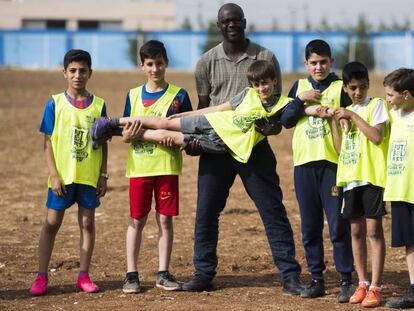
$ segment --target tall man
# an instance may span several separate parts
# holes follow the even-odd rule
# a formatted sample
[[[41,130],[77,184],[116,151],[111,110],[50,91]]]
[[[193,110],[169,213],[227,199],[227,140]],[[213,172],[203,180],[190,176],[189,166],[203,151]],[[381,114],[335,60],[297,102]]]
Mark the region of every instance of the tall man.
[[[296,295],[300,294],[303,288],[299,277],[301,269],[295,258],[295,247],[293,237],[293,233],[282,202],[282,194],[279,184],[279,178],[276,172],[276,160],[266,138],[254,148],[248,163],[237,162],[231,155],[202,154],[200,158],[198,180],[198,199],[196,215],[194,254],[193,262],[196,270],[194,277],[183,285],[183,291],[202,291],[208,288],[216,273],[217,261],[217,248],[219,221],[220,212],[224,209],[230,188],[237,174],[241,177],[245,188],[250,197],[254,202],[259,212],[264,225],[274,261],[283,278],[283,290],[290,294]],[[197,64],[195,75],[199,101],[198,109],[223,103],[235,96],[248,86],[246,75],[247,68],[256,60],[267,60],[273,63],[277,72],[277,84],[276,91],[279,95],[281,91],[281,76],[278,61],[272,52],[260,46],[249,41],[245,36],[246,21],[242,8],[232,3],[226,3],[219,9],[217,25],[222,35],[223,42],[204,54]]]

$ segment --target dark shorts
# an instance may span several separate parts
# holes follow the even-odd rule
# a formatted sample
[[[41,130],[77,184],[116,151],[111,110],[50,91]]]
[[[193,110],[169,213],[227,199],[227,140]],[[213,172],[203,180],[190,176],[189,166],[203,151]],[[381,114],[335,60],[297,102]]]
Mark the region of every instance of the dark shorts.
[[[349,219],[356,219],[362,217],[371,218],[375,219],[383,216],[386,214],[385,203],[383,200],[383,188],[377,186],[371,185],[363,185],[344,192],[343,196],[344,198],[344,207],[342,213],[344,218]]]
[[[414,204],[409,203],[405,202],[391,202],[392,229],[391,246],[393,247],[410,246],[414,246]]]
[[[207,119],[204,115],[194,115],[192,116],[186,116],[181,118],[181,129],[184,136],[184,140],[186,144],[194,139],[198,139],[204,152],[208,153],[223,154],[228,152],[226,145],[211,126]]]
[[[96,188],[88,185],[73,183],[65,186],[66,193],[65,193],[64,197],[58,197],[49,187],[46,205],[47,208],[55,210],[63,210],[68,208],[76,203],[80,206],[85,208],[92,209],[97,208],[100,204],[100,202],[96,192]]]
[[[154,196],[155,206],[155,210],[160,214],[166,216],[177,216],[179,211],[179,182],[178,175],[164,175],[160,176],[138,177],[130,178],[130,186],[129,190],[130,202],[130,217],[134,219],[140,219],[148,215],[151,209],[153,196]]]

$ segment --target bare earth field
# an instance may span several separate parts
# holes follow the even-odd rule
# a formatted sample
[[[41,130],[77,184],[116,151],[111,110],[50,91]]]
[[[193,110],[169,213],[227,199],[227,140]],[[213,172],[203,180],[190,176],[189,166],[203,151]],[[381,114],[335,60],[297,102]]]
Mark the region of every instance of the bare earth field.
[[[218,274],[214,282],[215,291],[199,293],[166,292],[154,287],[157,264],[157,229],[154,217],[150,218],[144,231],[142,251],[139,262],[139,270],[144,292],[136,295],[126,295],[121,291],[126,267],[125,252],[125,236],[129,216],[128,193],[128,181],[124,174],[128,146],[115,139],[110,143],[109,156],[109,190],[96,213],[97,238],[90,274],[103,291],[96,294],[86,294],[78,291],[75,286],[79,263],[78,254],[79,236],[76,205],[68,210],[57,238],[50,265],[49,288],[48,295],[41,297],[30,297],[28,290],[37,272],[37,247],[40,230],[46,213],[45,209],[47,170],[43,153],[43,137],[38,131],[45,103],[50,95],[64,90],[66,83],[60,72],[1,70],[0,69],[0,142],[2,146],[0,153],[0,310],[286,310],[356,310],[362,307],[336,303],[339,279],[332,260],[332,247],[325,229],[326,273],[327,295],[319,299],[309,300],[282,294],[281,280],[272,261],[264,230],[255,207],[247,196],[239,179],[233,185],[227,206],[221,216],[220,230]],[[194,220],[195,216],[198,158],[185,156],[183,173],[180,183],[180,216],[175,219],[175,240],[171,266],[171,271],[182,281],[188,280],[193,272],[192,259]],[[278,160],[278,170],[284,195],[284,201],[295,235],[297,258],[302,266],[304,280],[309,281],[301,240],[299,216],[292,179],[291,131],[284,130],[280,135],[269,139]],[[107,102],[109,115],[121,115],[127,90],[144,81],[144,76],[134,72],[95,72],[89,84],[89,90],[104,98]],[[408,283],[404,252],[387,247],[383,297],[389,298],[404,290]],[[193,106],[197,105],[192,73],[170,73],[166,79],[187,89],[191,95]],[[381,83],[382,77],[372,76],[371,95],[383,96]],[[287,75],[283,80],[285,94],[297,76]],[[390,216],[384,218],[387,246],[390,240]]]

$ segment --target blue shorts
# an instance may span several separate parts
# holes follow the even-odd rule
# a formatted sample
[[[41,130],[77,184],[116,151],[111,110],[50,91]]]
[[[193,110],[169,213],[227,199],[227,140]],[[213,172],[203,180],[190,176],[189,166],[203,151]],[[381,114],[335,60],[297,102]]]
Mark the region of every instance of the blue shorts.
[[[55,210],[64,210],[76,203],[80,206],[85,208],[92,209],[97,208],[100,204],[100,202],[96,192],[96,188],[91,186],[80,184],[74,183],[66,186],[65,185],[66,193],[63,198],[58,196],[49,188],[48,191],[48,195],[46,205],[47,208]]]

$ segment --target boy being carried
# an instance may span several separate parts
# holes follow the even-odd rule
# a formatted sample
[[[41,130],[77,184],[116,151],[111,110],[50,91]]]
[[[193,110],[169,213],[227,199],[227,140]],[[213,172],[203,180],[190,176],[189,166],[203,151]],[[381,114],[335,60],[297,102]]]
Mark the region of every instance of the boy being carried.
[[[167,118],[140,117],[113,119],[104,118],[98,119],[91,131],[94,140],[99,141],[104,137],[109,137],[118,126],[123,126],[124,140],[128,142],[137,139],[148,141],[184,146],[194,139],[199,142],[204,152],[211,153],[223,153],[230,152],[235,159],[243,163],[247,162],[254,146],[265,137],[255,130],[255,121],[270,117],[277,118],[291,99],[283,96],[277,97],[274,93],[276,82],[276,74],[273,66],[270,62],[260,60],[252,64],[248,69],[247,78],[251,86],[244,90],[229,101],[223,104],[177,115]],[[141,123],[145,130],[140,130]]]

